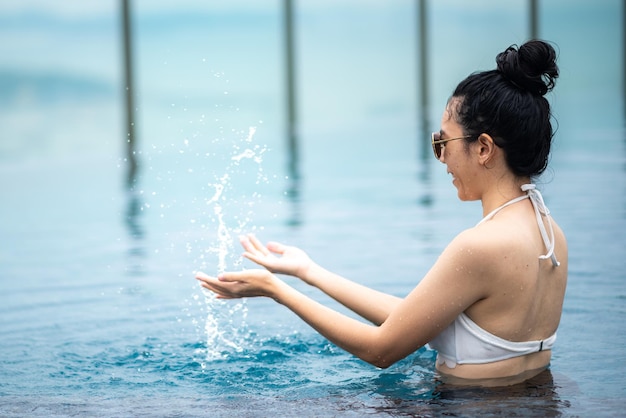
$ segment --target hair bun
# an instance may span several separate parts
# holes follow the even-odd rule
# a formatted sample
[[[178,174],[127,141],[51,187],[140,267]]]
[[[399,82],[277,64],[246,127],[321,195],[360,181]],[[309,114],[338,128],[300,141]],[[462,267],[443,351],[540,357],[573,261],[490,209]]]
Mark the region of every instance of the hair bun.
[[[535,95],[544,95],[554,88],[559,72],[556,62],[556,53],[553,47],[549,44],[543,41],[537,40],[534,40],[524,43],[518,50],[517,45],[513,45],[497,55],[496,60],[498,71],[509,81],[518,88],[529,92]]]

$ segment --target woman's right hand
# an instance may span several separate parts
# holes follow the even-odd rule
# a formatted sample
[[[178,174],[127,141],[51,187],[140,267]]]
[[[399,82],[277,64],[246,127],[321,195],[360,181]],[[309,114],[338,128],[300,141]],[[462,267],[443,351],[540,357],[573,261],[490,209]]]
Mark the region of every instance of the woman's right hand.
[[[285,274],[294,276],[304,280],[312,262],[308,255],[302,250],[296,247],[288,246],[275,242],[270,242],[265,246],[252,234],[248,234],[240,237],[240,241],[245,250],[243,256],[256,263],[264,267],[271,272],[281,274]]]

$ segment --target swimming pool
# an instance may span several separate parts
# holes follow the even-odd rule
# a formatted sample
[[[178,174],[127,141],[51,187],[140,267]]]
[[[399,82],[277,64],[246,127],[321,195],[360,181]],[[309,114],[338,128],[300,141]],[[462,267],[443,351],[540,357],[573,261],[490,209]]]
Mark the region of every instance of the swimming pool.
[[[595,66],[583,67],[568,54],[577,44],[556,33],[564,61],[562,81],[554,98],[559,127],[550,169],[539,182],[548,206],[566,233],[570,244],[570,280],[551,370],[522,385],[505,388],[459,388],[439,383],[433,370],[434,352],[424,349],[384,371],[376,369],[334,347],[281,306],[266,300],[218,302],[206,298],[192,277],[196,269],[242,268],[238,249],[227,244],[240,231],[301,246],[323,265],[363,283],[399,295],[406,294],[420,279],[452,236],[481,218],[477,203],[459,203],[449,177],[428,151],[426,159],[405,89],[384,95],[377,90],[366,98],[381,107],[362,107],[361,95],[350,112],[325,118],[321,104],[303,92],[300,179],[289,178],[279,116],[258,107],[253,98],[271,96],[270,92],[251,89],[198,61],[203,77],[196,80],[226,91],[211,105],[190,95],[183,81],[165,82],[164,90],[186,90],[185,97],[150,92],[142,110],[139,174],[134,189],[126,188],[117,96],[96,92],[96,98],[75,97],[2,105],[3,134],[0,173],[0,416],[364,416],[516,415],[537,416],[613,416],[625,407],[626,317],[625,253],[626,239],[626,149],[622,94],[614,88],[616,70],[590,90],[584,80],[596,71]],[[434,79],[433,129],[437,128],[435,116],[448,94],[447,73]],[[297,283],[299,289],[340,310],[336,303]],[[619,67],[611,47],[603,43],[609,67]],[[347,92],[328,111],[340,112]],[[155,45],[143,57],[158,56]],[[595,56],[592,48],[585,50],[584,59]],[[171,51],[159,59],[176,60]],[[462,75],[476,67],[467,62]],[[223,200],[212,200],[219,190]]]

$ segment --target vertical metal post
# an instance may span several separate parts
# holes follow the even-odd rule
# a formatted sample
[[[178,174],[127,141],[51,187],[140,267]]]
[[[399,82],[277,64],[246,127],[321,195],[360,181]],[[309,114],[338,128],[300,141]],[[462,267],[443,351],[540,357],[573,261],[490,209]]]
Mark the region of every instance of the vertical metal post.
[[[428,79],[429,81],[428,64],[428,37],[427,14],[427,0],[418,0],[418,53],[419,81],[418,85],[420,98],[419,102],[422,128],[422,140],[420,141],[423,145],[422,150],[422,156],[425,157],[428,146],[429,114],[429,109],[430,101]]]
[[[429,73],[428,68],[429,61],[428,58],[428,29],[427,0],[417,0],[417,19],[418,55],[419,81],[418,81],[421,130],[420,139],[419,138],[421,161],[421,169],[420,178],[423,182],[424,188],[423,196],[419,200],[420,205],[429,206],[432,204],[432,196],[429,189],[430,177],[430,138],[429,131],[431,127],[429,115],[430,105]]]
[[[131,32],[132,28],[131,23],[130,0],[121,0],[122,18],[123,46],[124,56],[124,75],[126,108],[126,155],[128,164],[127,185],[132,188],[136,180],[137,164],[135,151],[136,139],[135,135],[134,102],[134,96],[132,62],[132,36]]]
[[[284,0],[284,26],[285,48],[286,74],[287,123],[288,168],[292,180],[296,180],[299,178],[298,161],[297,118],[296,99],[295,62],[294,39],[293,9],[292,4],[292,0]]]
[[[530,39],[538,39],[539,27],[538,28],[539,23],[538,21],[539,17],[538,8],[538,0],[529,0],[529,23]]]

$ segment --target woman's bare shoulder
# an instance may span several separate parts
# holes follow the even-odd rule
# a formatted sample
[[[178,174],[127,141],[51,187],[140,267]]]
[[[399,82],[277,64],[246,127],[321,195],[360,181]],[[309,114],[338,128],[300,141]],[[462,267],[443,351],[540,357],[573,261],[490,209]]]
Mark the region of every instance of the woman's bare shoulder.
[[[523,246],[518,238],[511,231],[500,229],[497,225],[493,224],[467,229],[458,234],[450,243],[443,252],[439,261],[453,266],[455,270],[466,273],[466,277],[484,284],[489,278],[499,276],[503,267],[503,255],[523,252]]]
[[[464,230],[455,237],[446,248],[446,252],[449,252],[471,256],[479,256],[483,257],[490,256],[492,253],[501,251],[505,247],[511,246],[514,247],[519,240],[513,232],[516,232],[505,227],[493,223],[489,225],[482,225]]]

